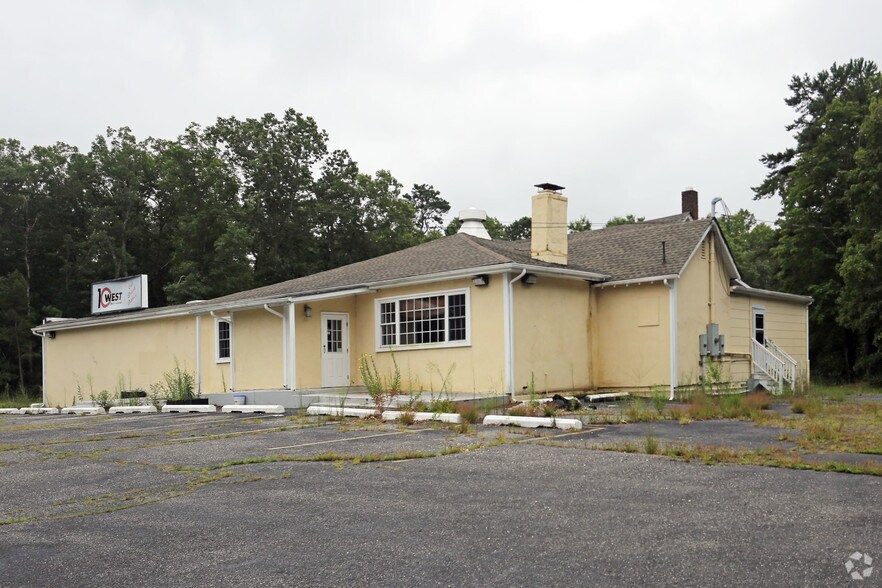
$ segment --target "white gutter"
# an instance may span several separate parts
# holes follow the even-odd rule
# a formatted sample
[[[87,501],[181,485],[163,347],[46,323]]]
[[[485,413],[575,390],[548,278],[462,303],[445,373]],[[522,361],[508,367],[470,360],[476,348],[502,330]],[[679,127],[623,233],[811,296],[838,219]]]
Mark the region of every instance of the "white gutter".
[[[566,277],[583,280],[603,281],[610,276],[593,272],[563,268],[536,266],[517,263],[505,263],[488,266],[473,267],[430,274],[371,283],[366,286],[372,290],[379,290],[407,285],[467,278],[480,274],[502,274],[514,271],[557,277]]]
[[[769,299],[773,299],[810,304],[813,302],[813,298],[809,296],[800,295],[774,291],[766,290],[752,287],[740,280],[736,280],[738,285],[730,287],[730,293],[737,295],[746,295]]]
[[[196,327],[196,387],[197,395],[201,395],[202,374],[201,355],[201,315],[196,315],[195,319]]]
[[[75,319],[51,326],[45,324],[32,328],[33,333],[98,326],[197,314],[210,314],[216,311],[234,311],[259,309],[267,305],[278,305],[307,302],[349,296],[387,288],[424,283],[466,278],[479,274],[498,274],[512,271],[529,272],[533,274],[584,280],[602,281],[610,277],[604,274],[564,268],[546,267],[515,263],[506,263],[487,266],[473,267],[399,279],[380,281],[348,289],[314,294],[277,296],[210,304],[181,305],[162,309],[149,309],[141,312],[123,313],[118,315]]]
[[[669,289],[669,314],[670,358],[670,391],[669,400],[673,402],[678,378],[678,354],[677,350],[678,330],[678,310],[677,279],[669,280],[665,278],[664,283]]]
[[[263,307],[266,311],[278,317],[282,320],[282,335],[283,343],[282,347],[283,361],[283,388],[290,388],[288,368],[288,348],[287,325],[286,316],[283,314],[271,309],[268,304],[264,304]]]
[[[515,324],[514,322],[513,299],[513,284],[518,281],[526,275],[528,269],[524,268],[518,276],[511,280],[508,280],[509,273],[504,273],[506,282],[503,292],[504,335],[504,364],[506,381],[505,385],[508,392],[513,399],[515,395],[515,377],[514,362],[515,358],[514,347],[515,338],[514,333]]]
[[[185,308],[174,307],[167,309],[126,313],[110,316],[67,319],[56,321],[46,322],[41,325],[31,328],[32,332],[36,335],[50,331],[57,331],[87,327],[140,321],[179,316],[187,316],[190,312]]]
[[[220,303],[207,306],[203,306],[187,311],[190,313],[210,313],[214,311],[234,310],[239,311],[260,309],[267,305],[277,306],[294,302],[301,303],[342,297],[364,293],[372,291],[367,287],[359,287],[355,288],[300,296],[295,295],[291,296],[279,296],[245,300],[236,302]]]
[[[595,287],[604,288],[610,286],[617,286],[624,285],[622,286],[656,282],[665,282],[669,280],[673,280],[679,278],[679,274],[670,274],[668,275],[636,278],[630,279],[604,282],[596,285]]]

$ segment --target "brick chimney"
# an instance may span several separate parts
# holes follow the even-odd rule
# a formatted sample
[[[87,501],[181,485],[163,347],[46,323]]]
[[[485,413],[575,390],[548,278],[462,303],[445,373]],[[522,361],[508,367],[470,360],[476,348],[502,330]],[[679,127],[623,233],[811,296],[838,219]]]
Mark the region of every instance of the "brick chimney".
[[[567,199],[559,191],[565,188],[553,184],[546,183],[536,185],[540,192],[532,197],[532,226],[531,257],[536,260],[563,265],[567,265],[567,237],[568,233],[567,216]]]
[[[681,194],[682,209],[682,213],[690,213],[692,220],[699,220],[698,197],[698,192],[691,187],[687,187]]]

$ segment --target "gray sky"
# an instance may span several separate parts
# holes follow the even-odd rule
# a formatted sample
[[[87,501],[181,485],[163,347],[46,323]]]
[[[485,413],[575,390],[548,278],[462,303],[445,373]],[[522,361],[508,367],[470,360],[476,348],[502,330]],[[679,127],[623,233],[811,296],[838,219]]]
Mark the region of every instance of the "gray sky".
[[[387,168],[404,184],[432,183],[456,210],[474,205],[507,222],[530,213],[531,185],[548,180],[566,186],[571,219],[586,213],[594,224],[628,212],[649,218],[679,212],[681,189],[692,185],[699,191],[701,214],[708,213],[710,199],[720,195],[733,211],[746,206],[761,219],[775,219],[779,202],[753,202],[751,189],[766,173],[757,158],[793,143],[784,127],[795,116],[783,102],[791,75],[816,72],[856,56],[882,62],[882,3],[849,1],[714,2],[426,2],[353,1],[147,2],[30,2],[0,0],[0,136],[17,138],[27,146],[64,141],[84,148],[107,127],[130,126],[138,137],[176,138],[191,121],[209,125],[217,116],[253,117],[291,107],[314,118],[330,135],[333,148],[347,148],[364,172]]]

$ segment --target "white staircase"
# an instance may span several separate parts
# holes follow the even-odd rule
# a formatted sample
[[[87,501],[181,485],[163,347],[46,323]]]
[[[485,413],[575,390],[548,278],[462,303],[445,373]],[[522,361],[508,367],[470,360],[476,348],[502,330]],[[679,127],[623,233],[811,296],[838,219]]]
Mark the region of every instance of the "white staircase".
[[[752,381],[763,385],[775,394],[781,394],[785,382],[792,386],[796,383],[797,361],[771,340],[766,338],[765,345],[752,338],[751,343],[751,352],[753,371]]]

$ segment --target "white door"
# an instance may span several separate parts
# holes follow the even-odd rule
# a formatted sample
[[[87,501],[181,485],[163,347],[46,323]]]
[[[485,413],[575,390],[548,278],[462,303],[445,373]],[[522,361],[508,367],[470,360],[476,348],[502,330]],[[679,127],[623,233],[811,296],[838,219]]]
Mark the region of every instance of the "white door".
[[[349,326],[348,313],[321,313],[322,327],[322,387],[341,387],[350,385],[349,336]]]

